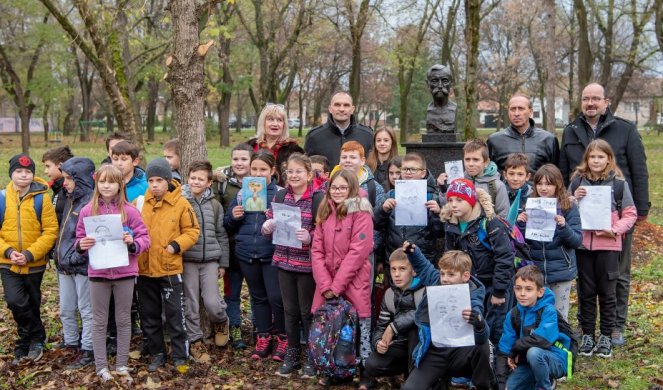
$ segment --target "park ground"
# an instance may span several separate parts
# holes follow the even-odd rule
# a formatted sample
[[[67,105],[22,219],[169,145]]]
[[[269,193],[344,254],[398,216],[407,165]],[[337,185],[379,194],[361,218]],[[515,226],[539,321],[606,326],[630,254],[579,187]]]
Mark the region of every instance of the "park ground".
[[[663,343],[663,248],[663,183],[663,135],[643,133],[650,176],[650,196],[653,207],[648,221],[637,226],[633,251],[633,280],[626,346],[614,350],[612,359],[588,358],[580,357],[574,378],[558,385],[558,389],[663,389],[663,355],[660,350]],[[269,361],[257,362],[251,360],[249,351],[235,351],[231,349],[210,347],[209,360],[191,365],[190,371],[183,375],[175,372],[171,366],[154,374],[148,374],[146,361],[140,358],[138,343],[134,340],[130,363],[135,370],[133,386],[117,382],[106,387],[150,389],[298,389],[319,388],[315,383],[296,379],[286,380],[273,374],[279,363]],[[68,371],[64,368],[72,357],[58,351],[46,350],[41,360],[35,364],[26,363],[17,367],[11,367],[13,342],[15,335],[15,325],[4,302],[0,307],[0,389],[90,389],[105,388],[97,381],[93,366],[77,371]],[[42,313],[50,343],[55,344],[59,341],[60,328],[58,308],[57,280],[54,269],[49,268],[42,287],[43,297]],[[79,143],[66,136],[65,141],[70,145],[75,155],[89,157],[99,163],[106,155],[101,137],[94,143]],[[0,172],[7,172],[9,158],[20,151],[20,139],[13,135],[2,135],[0,139]],[[228,165],[230,148],[218,148],[218,138],[208,142],[209,159],[214,166]],[[46,149],[58,144],[45,144],[36,134],[30,154],[36,159],[38,175],[43,168],[40,157]],[[148,160],[160,155],[163,143],[168,135],[159,133],[156,142],[146,145]],[[248,139],[253,133],[246,131],[240,134],[232,133],[231,144]],[[378,389],[398,388],[397,382],[381,381]],[[248,308],[243,307],[246,335],[250,327]],[[4,188],[8,180],[6,175],[0,175],[0,187]],[[248,302],[248,292],[244,289],[243,301]],[[571,323],[575,326],[575,314],[571,313]]]

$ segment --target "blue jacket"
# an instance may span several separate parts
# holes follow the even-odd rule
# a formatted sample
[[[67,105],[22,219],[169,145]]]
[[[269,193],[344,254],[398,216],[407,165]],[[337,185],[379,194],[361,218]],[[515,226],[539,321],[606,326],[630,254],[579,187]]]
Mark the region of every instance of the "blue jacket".
[[[419,367],[419,363],[423,359],[431,344],[431,337],[430,322],[428,314],[428,306],[427,297],[424,297],[415,314],[415,322],[418,328],[419,342],[415,348],[412,357],[415,367]],[[414,253],[408,253],[408,258],[414,269],[418,277],[425,286],[436,286],[441,285],[439,271],[431,264],[416,246]],[[469,283],[470,288],[471,308],[484,315],[485,313],[483,304],[486,292],[484,285],[476,278],[471,276]],[[488,324],[484,320],[485,326],[480,332],[475,329],[474,335],[476,344],[482,344],[487,342],[489,337],[490,331]]]
[[[445,229],[445,250],[460,250],[470,255],[473,264],[472,273],[485,285],[492,288],[492,295],[501,298],[505,297],[506,291],[512,289],[512,282],[515,271],[513,247],[508,229],[495,215],[490,195],[484,190],[477,188],[477,201],[472,211],[466,231],[461,232],[457,218],[452,216],[447,205],[444,206],[440,214],[443,221],[447,221]],[[486,221],[486,233],[491,249],[486,248],[479,238],[479,232],[484,218]]]
[[[428,211],[428,221],[427,225],[421,226],[396,226],[396,219],[394,209],[385,212],[381,204],[375,206],[373,218],[374,224],[374,229],[381,232],[384,239],[387,254],[391,253],[396,249],[402,246],[403,242],[407,240],[412,242],[418,246],[429,261],[435,262],[439,254],[436,247],[436,241],[438,237],[441,237],[444,231],[444,225],[440,220],[438,215]],[[437,200],[437,185],[434,177],[429,173],[427,177],[427,200]],[[395,198],[395,190],[389,190],[386,199]]]
[[[575,249],[580,247],[582,243],[582,233],[579,212],[577,206],[572,204],[571,208],[563,213],[566,222],[564,227],[556,226],[553,241],[549,242],[544,242],[526,239],[532,257],[537,267],[544,273],[544,282],[547,286],[552,283],[574,280],[577,276],[577,270]],[[526,224],[518,222],[519,227],[525,236]]]
[[[144,170],[135,167],[133,176],[127,184],[126,182],[126,194],[127,198],[130,203],[134,201],[138,196],[145,195],[148,187],[147,179]]]
[[[53,256],[56,267],[60,273],[87,275],[88,264],[89,260],[87,252],[81,254],[76,249],[76,230],[81,209],[91,201],[95,185],[93,177],[95,166],[92,160],[82,157],[73,157],[62,164],[61,170],[71,176],[76,184],[73,193],[64,192],[65,200],[62,218],[60,222],[60,227],[54,249]]]
[[[511,316],[511,311],[507,314],[498,346],[498,353],[502,355],[513,357],[520,355],[525,355],[528,349],[532,347],[536,347],[551,350],[566,369],[567,365],[567,353],[553,345],[556,341],[560,341],[566,349],[570,349],[571,343],[570,338],[565,334],[558,331],[557,311],[554,305],[554,294],[550,289],[546,288],[544,294],[533,307],[524,307],[519,304],[516,307],[520,314],[521,329],[515,330],[512,325]],[[541,321],[538,327],[534,328],[538,310],[543,310],[541,314]]]
[[[229,235],[234,235],[235,239],[235,254],[238,260],[244,261],[250,263],[256,260],[264,262],[271,262],[274,251],[274,246],[271,241],[271,237],[266,237],[262,235],[261,230],[263,224],[266,220],[265,212],[246,212],[242,218],[236,220],[232,216],[232,209],[238,205],[238,197],[242,195],[240,190],[237,195],[231,202],[224,218],[224,227]],[[270,208],[275,195],[279,188],[273,179],[267,186],[267,203],[266,207]]]

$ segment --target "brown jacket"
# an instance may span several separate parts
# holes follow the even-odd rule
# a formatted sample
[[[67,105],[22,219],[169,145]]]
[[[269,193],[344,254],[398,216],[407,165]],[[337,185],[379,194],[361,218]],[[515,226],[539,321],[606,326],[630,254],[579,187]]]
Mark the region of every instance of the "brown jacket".
[[[145,194],[144,204],[141,213],[145,224],[149,232],[151,244],[149,251],[140,255],[138,263],[140,276],[159,277],[181,274],[183,270],[182,253],[190,248],[197,242],[199,234],[199,225],[189,201],[181,195],[180,184],[173,180],[168,191],[161,200],[157,200],[148,188]],[[175,254],[169,254],[166,249],[168,245],[174,246]]]

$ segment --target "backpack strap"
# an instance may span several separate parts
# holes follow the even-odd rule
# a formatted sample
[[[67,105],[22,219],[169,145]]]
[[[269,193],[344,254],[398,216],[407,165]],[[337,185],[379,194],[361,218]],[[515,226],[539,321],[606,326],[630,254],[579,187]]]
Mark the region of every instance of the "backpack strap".
[[[316,218],[318,209],[324,198],[324,192],[318,191],[313,194],[312,201],[312,218],[314,225]]]
[[[487,249],[491,251],[493,250],[488,238],[488,234],[486,226],[487,224],[487,218],[483,217],[479,222],[480,223],[479,228],[477,231],[477,235],[479,240],[483,246]]]
[[[4,220],[6,208],[6,190],[4,189],[0,191],[0,226],[1,228],[4,221]]]
[[[423,299],[426,288],[424,287],[414,291],[416,292],[414,292],[415,307],[418,308]]]
[[[375,207],[376,197],[376,186],[374,178],[373,180],[368,181],[367,185],[369,202],[370,202],[373,207]]]
[[[518,307],[513,307],[510,312],[511,316],[511,324],[515,334],[516,334],[518,339],[520,336],[520,331],[521,323],[520,314],[517,308]]]
[[[40,193],[33,197],[33,206],[37,217],[41,225],[42,218],[43,200],[43,193]],[[4,220],[6,208],[6,189],[0,190],[0,227],[2,227]]]
[[[284,202],[287,191],[286,189],[280,189],[276,194],[274,199],[273,202],[280,203],[282,204]]]
[[[613,184],[614,194],[614,198],[616,203],[616,207],[619,217],[621,218],[622,205],[625,180],[614,179]]]
[[[493,179],[495,180],[491,180],[488,184],[488,189],[494,206],[496,204],[497,190],[498,192],[497,185],[497,180],[499,179]]]
[[[395,314],[395,296],[393,291],[392,288],[388,288],[385,292],[385,294],[383,298],[383,302],[384,302],[386,306],[388,311],[393,314]]]
[[[217,222],[219,218],[221,204],[220,203],[217,199],[213,198],[212,199],[211,201],[213,209],[214,221],[215,229],[217,226]]]
[[[37,217],[41,225],[42,214],[43,202],[43,193],[38,193],[33,199],[33,206]]]

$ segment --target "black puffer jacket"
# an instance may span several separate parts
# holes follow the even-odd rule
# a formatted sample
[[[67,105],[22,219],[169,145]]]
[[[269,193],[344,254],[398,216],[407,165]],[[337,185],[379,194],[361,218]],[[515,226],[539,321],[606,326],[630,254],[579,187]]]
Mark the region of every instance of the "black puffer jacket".
[[[390,287],[393,292],[393,300],[395,312],[391,311],[385,301],[382,302],[379,316],[374,330],[372,334],[372,346],[375,348],[378,341],[382,338],[387,326],[391,326],[394,331],[394,338],[391,340],[396,343],[408,343],[408,331],[416,327],[415,320],[415,315],[417,307],[415,300],[415,292],[426,287],[421,282],[419,278],[414,277],[409,287],[404,291],[395,286]]]
[[[495,214],[489,194],[481,189],[477,189],[477,202],[474,207],[466,230],[461,233],[457,218],[452,216],[447,206],[443,207],[440,215],[443,221],[447,221],[445,231],[445,250],[460,250],[468,254],[472,260],[472,275],[477,277],[487,288],[492,287],[492,295],[503,299],[507,290],[511,288],[515,269],[513,248],[507,227],[499,220]],[[479,238],[479,230],[484,219],[486,219],[485,231],[491,249],[486,248]]]
[[[529,127],[522,135],[514,128],[510,126],[499,132],[491,134],[488,139],[487,144],[489,149],[490,159],[495,162],[500,173],[504,170],[504,165],[509,154],[516,153],[525,153],[529,159],[529,168],[532,173],[536,172],[541,166],[547,163],[557,165],[559,158],[559,144],[557,138],[551,133],[535,126],[534,122],[530,117],[529,122]]]
[[[182,185],[182,195],[189,201],[196,215],[200,228],[200,234],[198,240],[195,245],[183,253],[183,262],[197,263],[218,262],[220,268],[227,268],[229,265],[229,251],[228,236],[223,226],[224,214],[224,209],[220,202],[214,198],[214,194],[211,188],[207,188],[202,195],[200,199],[197,199],[191,194],[189,184]],[[213,203],[218,203],[218,215],[215,216]]]
[[[71,176],[75,183],[74,191],[65,195],[66,199],[59,231],[53,252],[55,264],[59,272],[67,274],[74,274],[87,275],[88,263],[89,261],[87,253],[81,254],[75,249],[76,235],[76,229],[78,222],[78,216],[81,209],[90,202],[94,191],[94,182],[93,175],[95,171],[94,163],[90,159],[82,157],[75,157],[68,160],[62,164],[61,170]]]
[[[396,249],[402,247],[404,241],[411,241],[419,247],[427,259],[432,262],[436,261],[439,254],[436,245],[437,238],[442,236],[444,232],[444,225],[439,218],[438,215],[428,211],[428,224],[424,226],[397,226],[396,223],[395,211],[393,209],[388,212],[384,211],[381,203],[374,208],[374,214],[373,218],[375,231],[380,231],[386,246],[386,253],[390,254]],[[427,200],[438,200],[437,185],[436,180],[429,171],[427,178]],[[395,198],[395,190],[390,190],[385,198]]]
[[[580,114],[574,121],[565,127],[562,138],[559,167],[567,186],[573,172],[582,161],[586,148],[590,142],[597,138],[603,139],[610,144],[615,155],[617,164],[629,185],[637,211],[639,216],[647,216],[650,208],[647,161],[644,147],[641,137],[633,123],[624,119],[614,116],[608,108],[605,114],[600,117],[595,133],[586,120],[584,114]]]
[[[342,145],[346,142],[355,140],[360,143],[364,148],[365,156],[367,156],[372,148],[373,140],[373,130],[369,127],[357,123],[354,115],[351,116],[349,127],[342,133],[335,123],[331,114],[329,114],[327,122],[308,131],[306,138],[304,148],[308,156],[317,155],[321,155],[327,158],[331,167],[338,165],[340,158],[340,150]]]

